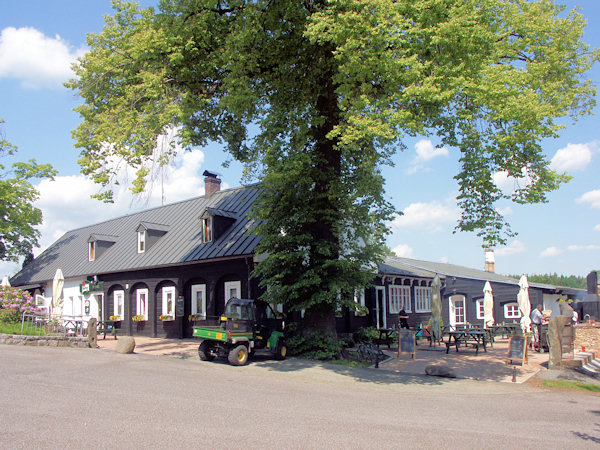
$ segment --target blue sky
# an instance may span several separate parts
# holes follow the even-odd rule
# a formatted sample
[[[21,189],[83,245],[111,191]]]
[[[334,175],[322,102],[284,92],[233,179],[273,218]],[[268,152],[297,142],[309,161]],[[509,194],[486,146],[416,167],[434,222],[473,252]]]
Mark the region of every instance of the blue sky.
[[[35,158],[40,162],[49,162],[60,172],[54,182],[42,181],[38,186],[41,195],[37,205],[45,214],[38,254],[66,231],[138,210],[203,194],[204,190],[201,174],[205,168],[223,173],[224,187],[238,186],[241,180],[241,166],[235,163],[226,168],[220,166],[227,157],[216,144],[180,155],[174,167],[164,173],[164,182],[143,199],[134,199],[125,191],[118,192],[116,204],[106,205],[88,197],[99,189],[78,172],[78,150],[74,147],[71,132],[79,122],[79,116],[72,110],[80,101],[74,93],[61,85],[71,76],[70,63],[85,51],[86,33],[102,31],[103,15],[111,12],[109,0],[21,0],[17,2],[3,2],[0,18],[0,117],[6,121],[1,130],[7,139],[18,147],[17,159]],[[507,246],[495,249],[497,272],[505,274],[554,273],[585,276],[589,271],[600,269],[600,122],[597,113],[567,126],[559,139],[544,141],[544,149],[554,168],[572,174],[573,180],[558,191],[551,193],[547,204],[522,206],[505,204],[498,205],[518,234]],[[405,214],[392,223],[388,244],[398,255],[427,260],[447,262],[475,268],[484,268],[484,254],[480,241],[474,234],[452,233],[459,215],[455,198],[458,188],[453,176],[459,171],[458,152],[454,149],[435,149],[435,141],[423,138],[407,140],[407,150],[394,156],[395,166],[384,170],[387,194],[397,209]],[[595,48],[600,47],[600,0],[584,0],[579,2],[563,1],[569,9],[578,5],[588,23],[584,40]],[[19,266],[0,262],[0,275],[16,273]],[[597,64],[589,74],[598,87],[600,68]],[[506,183],[499,174],[498,183]]]

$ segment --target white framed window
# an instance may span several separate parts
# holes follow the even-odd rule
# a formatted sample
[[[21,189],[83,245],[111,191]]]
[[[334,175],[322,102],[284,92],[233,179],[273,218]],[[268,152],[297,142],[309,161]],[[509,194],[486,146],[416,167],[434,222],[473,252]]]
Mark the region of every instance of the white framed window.
[[[364,311],[365,303],[365,291],[366,290],[363,289],[359,290],[355,290],[354,295],[354,301],[356,305],[361,307],[360,309]],[[364,315],[361,313],[359,314],[359,309],[356,308],[355,309],[354,316],[360,315]]]
[[[212,216],[208,216],[210,217],[202,218],[202,240],[204,243],[211,242],[212,240]]]
[[[88,243],[88,260],[90,261],[94,261],[95,257],[95,242],[93,241]]]
[[[508,303],[504,305],[504,317],[507,319],[516,319],[521,318],[521,314],[518,305],[519,304],[515,302],[513,303]]]
[[[420,313],[427,312],[431,312],[431,287],[421,287],[417,286],[415,289],[415,312]]]
[[[162,292],[162,315],[167,315],[175,318],[175,294],[176,294],[174,285],[167,287],[163,287]]]
[[[143,320],[148,320],[148,289],[137,289],[136,292],[136,315],[143,316]]]
[[[477,319],[483,320],[484,318],[484,303],[483,299],[481,299],[476,301],[476,315]]]
[[[206,318],[206,284],[200,284],[196,285],[191,285],[191,301],[192,299],[191,307],[191,311],[192,315],[197,315],[204,319]]]
[[[397,314],[403,306],[406,313],[411,312],[411,305],[410,286],[390,285],[389,288],[389,296],[390,314]]]
[[[145,247],[146,234],[144,230],[140,231],[138,231],[137,236],[137,242],[138,244],[137,249],[138,253],[144,253],[146,245]]]
[[[115,316],[119,317],[119,321],[124,319],[124,290],[115,290],[113,294],[113,312]]]
[[[234,298],[241,298],[241,281],[230,281],[224,283],[224,287],[225,295],[224,299],[226,304],[229,299]]]

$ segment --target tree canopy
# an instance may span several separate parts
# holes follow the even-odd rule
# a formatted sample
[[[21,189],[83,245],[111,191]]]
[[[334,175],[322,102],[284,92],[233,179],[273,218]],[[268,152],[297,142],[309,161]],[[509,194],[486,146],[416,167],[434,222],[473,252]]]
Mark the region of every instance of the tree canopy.
[[[84,120],[73,133],[81,152],[80,167],[105,189],[97,197],[110,202],[119,167],[124,163],[137,169],[132,191],[144,191],[153,166],[170,163],[175,148],[156,148],[157,137],[176,129],[180,144],[187,148],[213,141],[222,143],[232,156],[245,164],[247,172],[261,180],[262,196],[255,213],[262,242],[259,250],[269,255],[256,271],[267,290],[266,297],[307,311],[310,323],[331,323],[335,307],[352,304],[352,292],[367,283],[384,248],[384,239],[393,209],[386,199],[380,170],[393,153],[404,148],[403,138],[420,135],[436,135],[442,144],[460,151],[460,171],[456,176],[462,213],[457,229],[477,232],[487,246],[502,243],[512,232],[494,204],[505,197],[519,203],[545,202],[546,194],[568,178],[550,170],[539,142],[560,132],[560,118],[590,113],[596,91],[584,74],[600,56],[582,42],[584,19],[576,12],[565,13],[551,1],[477,0],[280,0],[163,0],[157,8],[139,9],[136,4],[114,0],[115,15],[107,17],[103,33],[88,35],[89,51],[75,67],[77,77],[67,84],[85,99],[77,109]],[[512,193],[504,193],[492,182],[492,175],[500,170],[524,182]]]
[[[29,180],[51,177],[56,173],[49,164],[39,164],[32,158],[27,162],[17,162],[12,164],[10,170],[6,169],[4,165],[0,163],[0,218],[0,261],[16,261],[21,257],[28,257],[34,247],[38,246],[39,231],[35,227],[42,223],[42,212],[37,208],[33,206],[33,202],[38,199],[39,194]],[[6,140],[3,135],[0,135],[0,158],[15,154],[16,147]],[[0,124],[4,122],[1,118]]]

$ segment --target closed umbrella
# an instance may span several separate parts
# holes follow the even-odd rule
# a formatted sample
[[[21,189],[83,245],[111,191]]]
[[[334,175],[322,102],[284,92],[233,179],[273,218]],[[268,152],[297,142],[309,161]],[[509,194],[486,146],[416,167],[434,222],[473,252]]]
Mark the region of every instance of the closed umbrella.
[[[522,329],[524,333],[530,331],[531,318],[530,320],[531,306],[528,291],[529,286],[528,284],[527,277],[524,275],[520,278],[519,283],[520,289],[518,293],[517,300],[519,309],[522,315],[520,323]]]
[[[433,339],[438,341],[441,340],[442,335],[441,326],[441,311],[442,307],[441,298],[441,282],[437,273],[434,277],[432,284],[432,289],[431,296],[432,294],[431,317],[430,332],[432,335]]]
[[[493,327],[494,323],[493,308],[493,302],[494,304],[492,289],[490,282],[486,281],[483,291],[484,293],[484,324],[485,328],[489,328]]]
[[[1,286],[8,287],[12,286],[11,285],[9,279],[7,275],[6,274],[3,278],[2,283],[1,281]]]
[[[64,284],[64,277],[62,272],[60,268],[58,268],[55,274],[53,281],[52,311],[52,314],[56,316],[62,314],[62,307],[63,303],[62,296],[62,292]]]

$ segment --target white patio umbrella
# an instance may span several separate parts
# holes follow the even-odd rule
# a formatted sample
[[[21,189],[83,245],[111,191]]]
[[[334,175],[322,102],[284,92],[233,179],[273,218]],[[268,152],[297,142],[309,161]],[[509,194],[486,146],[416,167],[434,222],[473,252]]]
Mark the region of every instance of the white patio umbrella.
[[[60,268],[58,268],[55,274],[53,281],[52,311],[52,315],[60,315],[62,312],[62,307],[63,303],[62,296],[62,292],[64,284],[64,277],[62,272]]]
[[[432,298],[431,313],[431,325],[430,332],[435,340],[440,340],[442,336],[441,325],[441,312],[442,308],[441,299],[441,282],[438,274],[436,274],[432,282],[432,286],[431,294]]]
[[[11,285],[9,279],[7,275],[4,275],[3,279],[1,283],[1,286],[10,287]]]
[[[489,328],[493,327],[494,323],[493,308],[494,301],[493,297],[492,288],[490,282],[486,281],[483,291],[484,293],[484,327]]]
[[[530,320],[531,306],[528,291],[529,286],[526,275],[522,275],[519,281],[520,290],[519,290],[517,298],[518,306],[522,316],[520,323],[523,332],[527,332],[531,330],[530,329],[531,319]]]

